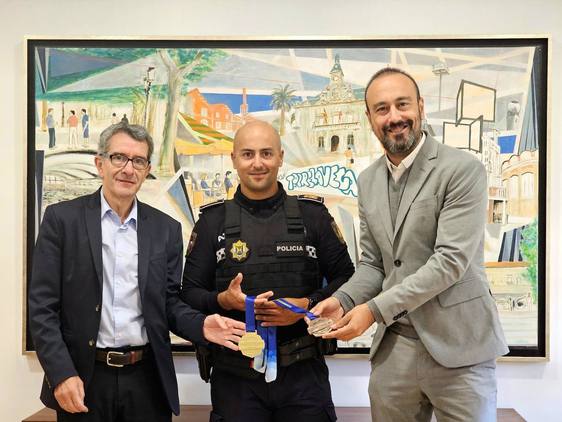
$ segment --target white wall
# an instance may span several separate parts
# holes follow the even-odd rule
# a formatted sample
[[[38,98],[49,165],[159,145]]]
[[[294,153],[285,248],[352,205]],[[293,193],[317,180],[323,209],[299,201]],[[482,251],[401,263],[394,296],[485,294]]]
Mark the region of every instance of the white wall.
[[[0,179],[5,181],[0,198],[0,266],[4,275],[0,284],[0,331],[5,339],[0,344],[0,421],[18,421],[41,407],[38,397],[42,372],[34,356],[21,356],[23,237],[24,163],[25,155],[24,122],[25,117],[23,35],[75,35],[182,36],[195,35],[241,35],[278,36],[318,35],[361,36],[434,35],[552,34],[551,123],[548,206],[550,242],[547,249],[548,275],[550,282],[551,360],[547,363],[503,363],[498,366],[499,406],[516,408],[529,421],[560,421],[560,402],[562,395],[562,334],[560,326],[562,295],[558,275],[562,270],[560,255],[560,191],[562,172],[553,159],[562,155],[558,134],[561,130],[562,92],[560,77],[562,70],[562,4],[556,0],[492,0],[441,1],[315,0],[254,1],[234,0],[168,0],[164,1],[122,0],[0,0],[0,57],[4,57],[0,65],[0,132],[1,152]],[[367,360],[336,360],[330,361],[334,399],[337,405],[368,405],[367,390],[369,367]],[[188,357],[176,358],[182,403],[208,403],[208,387],[199,381],[193,359]]]

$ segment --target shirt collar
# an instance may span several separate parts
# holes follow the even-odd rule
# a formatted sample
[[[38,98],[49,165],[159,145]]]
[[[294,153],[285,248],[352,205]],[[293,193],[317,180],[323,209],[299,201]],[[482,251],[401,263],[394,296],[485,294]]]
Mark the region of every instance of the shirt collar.
[[[386,163],[388,168],[391,173],[397,169],[401,167],[407,170],[413,163],[424,143],[426,138],[426,134],[422,130],[422,135],[421,139],[415,149],[409,154],[404,158],[398,166],[394,165],[389,159],[387,154],[385,154]]]
[[[117,214],[111,207],[105,198],[103,191],[103,186],[100,193],[101,201],[101,216],[102,220],[109,212],[113,215],[117,216]],[[127,224],[131,222],[136,224],[137,220],[137,201],[135,196],[133,204],[130,212],[123,224]]]

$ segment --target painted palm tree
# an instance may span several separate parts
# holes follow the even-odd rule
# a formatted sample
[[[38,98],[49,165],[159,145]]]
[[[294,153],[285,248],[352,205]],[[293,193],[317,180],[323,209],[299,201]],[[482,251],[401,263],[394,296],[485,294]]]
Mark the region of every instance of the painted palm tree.
[[[274,110],[280,110],[279,132],[282,137],[285,131],[285,113],[291,109],[297,98],[294,94],[295,90],[291,88],[289,84],[283,85],[285,86],[280,86],[272,91],[272,98],[271,105]]]

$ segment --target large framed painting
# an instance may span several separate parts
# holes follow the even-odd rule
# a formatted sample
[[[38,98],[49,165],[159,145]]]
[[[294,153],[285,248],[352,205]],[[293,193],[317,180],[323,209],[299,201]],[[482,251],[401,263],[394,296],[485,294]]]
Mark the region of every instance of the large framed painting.
[[[469,151],[482,161],[488,172],[488,210],[486,224],[485,267],[510,348],[509,356],[530,359],[547,358],[547,282],[545,273],[548,124],[548,36],[522,36],[515,38],[363,39],[235,39],[231,38],[163,39],[48,39],[30,38],[26,39],[27,87],[26,284],[29,280],[34,243],[45,206],[94,191],[100,184],[94,165],[98,136],[106,126],[122,120],[145,125],[156,141],[152,170],[138,197],[181,220],[186,245],[202,205],[221,198],[230,198],[238,183],[230,158],[235,131],[251,118],[271,122],[280,133],[286,156],[279,178],[290,194],[320,194],[340,227],[354,262],[360,259],[356,183],[358,174],[384,153],[371,130],[364,111],[364,87],[370,76],[382,67],[393,66],[406,70],[418,81],[425,104],[424,129],[441,142]],[[359,338],[339,344],[340,354],[366,354],[374,331],[370,330]],[[191,350],[189,344],[176,337],[173,348],[179,351]],[[25,326],[25,350],[32,350],[32,343]]]

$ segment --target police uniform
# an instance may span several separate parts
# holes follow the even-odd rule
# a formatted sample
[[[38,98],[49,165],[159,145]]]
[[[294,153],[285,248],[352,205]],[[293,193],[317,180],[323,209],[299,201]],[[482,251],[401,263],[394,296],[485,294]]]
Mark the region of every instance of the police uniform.
[[[244,313],[239,311],[227,311],[221,308],[217,299],[218,293],[227,289],[230,282],[240,271],[243,275],[242,290],[245,294],[256,295],[272,289],[275,297],[307,297],[312,305],[328,297],[351,277],[354,271],[345,243],[333,219],[319,197],[311,196],[288,196],[280,183],[278,192],[271,198],[257,201],[246,198],[238,187],[233,200],[216,203],[204,208],[190,238],[183,279],[182,298],[193,307],[207,314],[217,313],[244,321]],[[252,369],[252,360],[222,347],[211,345],[212,366],[211,393],[213,408],[211,420],[244,421],[250,420],[261,421],[330,421],[336,419],[328,377],[328,370],[322,354],[330,354],[332,344],[307,335],[305,322],[301,318],[294,325],[277,327],[277,379],[267,384],[262,374]]]

